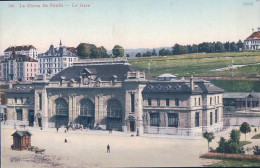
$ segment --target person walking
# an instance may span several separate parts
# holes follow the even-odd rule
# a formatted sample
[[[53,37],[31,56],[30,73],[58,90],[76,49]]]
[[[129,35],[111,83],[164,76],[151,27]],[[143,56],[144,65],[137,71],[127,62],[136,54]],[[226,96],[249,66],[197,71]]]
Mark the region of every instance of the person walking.
[[[59,127],[56,127],[57,132],[58,134]]]
[[[110,153],[110,145],[108,143],[107,148],[107,153]]]

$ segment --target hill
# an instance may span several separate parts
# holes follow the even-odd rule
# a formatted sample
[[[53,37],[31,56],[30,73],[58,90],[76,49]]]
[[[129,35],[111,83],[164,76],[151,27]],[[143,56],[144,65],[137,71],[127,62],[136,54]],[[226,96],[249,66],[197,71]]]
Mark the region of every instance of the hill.
[[[180,77],[188,77],[192,76],[197,77],[202,77],[206,79],[218,80],[222,80],[222,82],[213,82],[217,85],[220,86],[227,91],[244,91],[246,92],[254,90],[255,91],[259,90],[260,93],[260,87],[252,87],[255,86],[260,86],[260,51],[250,52],[235,52],[213,53],[201,53],[169,56],[165,57],[147,58],[133,59],[128,61],[133,65],[149,73],[154,77],[164,73],[170,73],[175,74]],[[237,83],[233,81],[232,86],[228,86],[230,83],[226,86],[225,84],[227,80],[246,81],[248,82],[243,82],[238,86],[233,86]]]

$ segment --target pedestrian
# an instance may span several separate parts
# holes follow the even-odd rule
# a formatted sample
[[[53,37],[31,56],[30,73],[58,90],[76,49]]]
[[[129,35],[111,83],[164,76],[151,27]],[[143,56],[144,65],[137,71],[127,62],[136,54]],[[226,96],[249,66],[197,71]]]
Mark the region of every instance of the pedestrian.
[[[110,145],[108,143],[107,148],[107,153],[110,153]]]
[[[74,124],[72,125],[73,131],[75,131],[75,125]]]
[[[57,132],[58,134],[59,127],[56,127]]]
[[[67,143],[67,140],[66,137],[64,142]]]
[[[83,128],[83,127],[82,123],[80,126],[81,132]]]
[[[66,127],[68,133],[69,126]],[[65,131],[66,131],[66,130],[65,129]]]
[[[256,133],[257,131],[256,127],[255,129],[254,129]]]

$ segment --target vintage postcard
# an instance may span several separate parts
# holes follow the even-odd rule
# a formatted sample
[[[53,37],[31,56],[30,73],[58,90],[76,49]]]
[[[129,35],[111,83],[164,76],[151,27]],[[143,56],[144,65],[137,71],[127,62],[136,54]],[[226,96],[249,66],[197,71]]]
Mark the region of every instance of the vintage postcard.
[[[96,0],[56,0],[28,1],[0,1],[0,95],[1,149],[0,161],[2,168],[81,168],[104,167],[223,167],[253,166],[260,167],[260,6],[260,0]]]

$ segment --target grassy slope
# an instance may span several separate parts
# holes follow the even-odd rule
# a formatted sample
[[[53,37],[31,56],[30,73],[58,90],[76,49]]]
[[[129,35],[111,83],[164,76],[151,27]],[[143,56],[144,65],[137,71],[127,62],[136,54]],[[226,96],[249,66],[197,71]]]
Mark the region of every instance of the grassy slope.
[[[243,67],[227,71],[217,72],[219,71],[210,71],[212,70],[226,67],[231,64],[235,65],[250,64],[260,63],[260,52],[233,52],[229,53],[205,53],[193,54],[177,55],[164,57],[148,58],[135,59],[128,61],[132,64],[143,70],[148,71],[148,64],[150,61],[150,72],[153,76],[157,76],[161,74],[166,72],[176,74],[179,76],[208,76],[239,77],[256,77],[256,75],[260,75],[260,65],[254,65],[247,67]]]
[[[253,91],[256,92],[260,92],[260,81],[243,81],[227,80],[211,80],[212,83],[228,92],[249,92]]]
[[[260,73],[260,64],[254,65],[249,65],[252,64],[260,63],[260,52],[232,52],[228,53],[206,53],[190,54],[169,56],[165,57],[145,58],[129,60],[132,65],[136,66],[140,69],[148,72],[148,65],[150,62],[150,72],[153,77],[157,76],[163,73],[169,73],[176,74],[180,77],[184,76],[185,77],[193,76],[214,77],[257,77]],[[216,80],[211,82],[220,87],[226,91],[231,92],[251,92],[252,90],[256,92],[260,92],[260,81],[232,81]],[[210,71],[212,70],[229,66],[230,64],[237,65],[243,65],[245,64],[250,66],[241,67],[236,69],[223,71]]]
[[[260,134],[257,134],[253,136],[252,139],[260,139]]]
[[[239,147],[242,147],[248,144],[249,144],[253,143],[249,141],[240,141],[239,145],[241,146]]]
[[[260,162],[259,161],[245,160],[221,160],[220,162],[212,164],[212,165],[209,166],[213,167],[258,167],[260,166]]]

